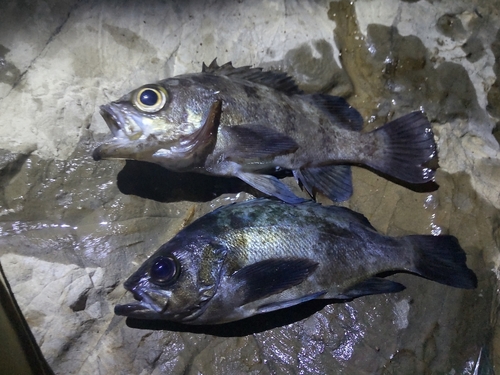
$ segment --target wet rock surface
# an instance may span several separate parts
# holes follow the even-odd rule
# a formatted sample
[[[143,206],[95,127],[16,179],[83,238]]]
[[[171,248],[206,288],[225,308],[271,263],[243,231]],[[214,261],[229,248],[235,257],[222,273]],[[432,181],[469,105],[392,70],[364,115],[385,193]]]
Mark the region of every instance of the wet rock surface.
[[[56,374],[241,374],[384,374],[487,373],[500,362],[499,336],[496,324],[500,235],[500,162],[498,140],[498,58],[499,2],[440,2],[388,1],[330,2],[198,2],[141,4],[134,2],[37,2],[11,3],[0,19],[0,260],[20,306],[48,362]],[[436,184],[421,191],[407,189],[363,169],[353,168],[354,195],[345,205],[364,214],[379,231],[394,236],[412,234],[451,234],[457,236],[480,283],[476,290],[461,291],[406,274],[390,276],[408,287],[403,293],[363,297],[347,303],[326,304],[318,301],[220,326],[191,327],[164,322],[140,322],[113,315],[114,304],[129,298],[121,284],[147,257],[189,222],[223,204],[250,198],[254,192],[237,180],[173,174],[135,161],[92,161],[91,151],[109,132],[98,112],[98,106],[142,84],[175,74],[198,71],[202,61],[209,62],[216,56],[220,63],[231,60],[237,66],[251,64],[285,69],[293,74],[304,90],[341,94],[364,115],[367,130],[421,107],[432,121],[440,153]]]

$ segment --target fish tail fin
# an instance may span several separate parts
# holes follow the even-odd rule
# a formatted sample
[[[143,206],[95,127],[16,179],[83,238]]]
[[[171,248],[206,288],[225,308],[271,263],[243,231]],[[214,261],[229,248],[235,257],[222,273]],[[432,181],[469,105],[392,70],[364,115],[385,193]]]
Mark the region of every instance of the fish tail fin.
[[[434,171],[424,165],[436,155],[436,147],[431,126],[425,115],[421,112],[415,111],[390,122],[368,134],[372,135],[383,140],[380,149],[380,156],[365,160],[365,164],[383,173],[394,177],[400,180],[415,184],[425,183],[434,180]]]
[[[469,289],[477,288],[477,278],[474,272],[466,266],[466,255],[464,251],[461,247],[456,237],[449,235],[432,236],[424,235],[412,235],[406,237],[413,245],[416,252],[414,267],[412,271],[423,277],[439,283],[458,288]]]

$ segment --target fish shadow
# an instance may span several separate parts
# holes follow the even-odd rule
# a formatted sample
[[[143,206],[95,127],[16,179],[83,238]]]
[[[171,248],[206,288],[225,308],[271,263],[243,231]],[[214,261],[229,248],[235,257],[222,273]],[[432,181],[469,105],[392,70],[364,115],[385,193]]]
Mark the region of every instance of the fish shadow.
[[[266,195],[253,188],[238,178],[234,177],[229,177],[213,176],[190,172],[175,172],[164,168],[156,164],[142,161],[130,160],[126,160],[125,167],[117,174],[117,186],[121,193],[128,195],[135,195],[144,198],[166,203],[171,202],[187,201],[196,202],[207,202],[212,200],[223,194],[236,194],[242,192],[246,192],[258,197],[264,197]],[[276,177],[281,178],[291,175],[288,171],[284,171],[280,173],[273,173]]]
[[[187,332],[199,334],[206,334],[221,337],[242,337],[262,332],[294,323],[304,319],[323,309],[327,305],[334,303],[345,303],[346,300],[312,300],[294,306],[267,313],[257,315],[237,321],[227,323],[210,325],[192,325],[166,321],[156,320],[149,320],[130,318],[126,318],[126,325],[131,328],[153,330],[161,330],[177,332]]]
[[[429,193],[438,190],[439,186],[435,181],[429,181],[425,183],[421,183],[417,184],[398,179],[392,176],[379,171],[368,166],[362,165],[356,165],[359,167],[368,170],[373,173],[397,185],[399,185],[417,193]],[[353,188],[356,189],[356,187]]]
[[[248,186],[242,181],[237,178],[221,177],[210,176],[197,173],[184,172],[184,173],[171,171],[153,163],[131,160],[127,160],[125,166],[117,175],[117,186],[121,193],[128,195],[135,195],[144,198],[154,200],[160,202],[176,202],[180,201],[207,202],[214,199],[223,194],[228,193],[238,193],[245,190]]]
[[[361,168],[368,170],[377,175],[391,182],[404,187],[415,192],[422,193],[427,193],[432,192],[438,190],[439,186],[434,180],[429,181],[425,183],[411,183],[394,177],[388,174],[386,174],[369,166],[365,165],[355,165]],[[435,156],[422,165],[423,167],[428,168],[433,171],[434,176],[436,172],[439,167],[439,158]]]
[[[134,195],[144,198],[166,203],[183,201],[200,202],[208,202],[224,194],[234,194],[245,192],[257,197],[265,197],[265,194],[255,189],[236,177],[229,177],[213,176],[190,172],[175,172],[164,168],[156,164],[142,161],[127,160],[125,166],[117,175],[117,185],[120,192],[126,195]],[[437,190],[439,185],[432,181],[424,184],[412,184],[399,180],[375,170],[365,166],[363,167],[388,180],[417,192],[431,192]],[[292,176],[290,171],[282,171],[278,173],[269,173],[279,178]]]

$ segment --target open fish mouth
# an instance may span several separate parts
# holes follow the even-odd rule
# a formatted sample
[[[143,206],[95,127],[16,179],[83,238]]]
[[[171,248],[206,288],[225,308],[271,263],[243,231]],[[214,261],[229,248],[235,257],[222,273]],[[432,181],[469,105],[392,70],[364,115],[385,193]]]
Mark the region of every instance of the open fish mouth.
[[[117,137],[124,134],[121,131],[121,126],[120,128],[118,117],[109,105],[104,105],[100,106],[100,113],[113,135],[113,136]]]
[[[127,109],[113,103],[109,104],[100,106],[100,113],[114,137],[121,138],[127,138],[131,140],[136,140],[143,135],[143,129],[134,121],[133,116]]]
[[[161,307],[156,304],[150,296],[145,293],[142,293],[135,290],[131,290],[134,297],[138,302],[132,302],[115,306],[114,311],[116,315],[148,319],[158,319],[159,315],[165,312],[167,305]]]

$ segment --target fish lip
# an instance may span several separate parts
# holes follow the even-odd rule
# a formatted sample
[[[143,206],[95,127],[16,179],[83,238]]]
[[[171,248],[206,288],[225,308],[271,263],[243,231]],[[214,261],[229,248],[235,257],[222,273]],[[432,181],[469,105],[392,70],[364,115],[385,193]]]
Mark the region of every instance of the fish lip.
[[[126,304],[119,304],[114,307],[114,312],[116,315],[123,316],[132,316],[138,314],[136,313],[151,311],[148,307],[143,305],[140,303],[128,303]]]
[[[163,307],[157,305],[151,297],[146,293],[137,289],[133,289],[125,288],[132,293],[134,299],[139,302],[131,302],[123,304],[119,304],[115,306],[114,311],[116,315],[127,316],[131,317],[144,318],[148,318],[157,319],[164,314],[167,308],[168,304],[167,302]]]
[[[117,137],[121,135],[122,127],[119,117],[116,111],[114,111],[112,107],[109,103],[108,105],[100,105],[100,113],[113,135],[113,136]]]
[[[143,294],[140,293],[135,290],[134,290],[129,291],[133,294],[134,299],[138,301],[142,301],[143,299]]]

